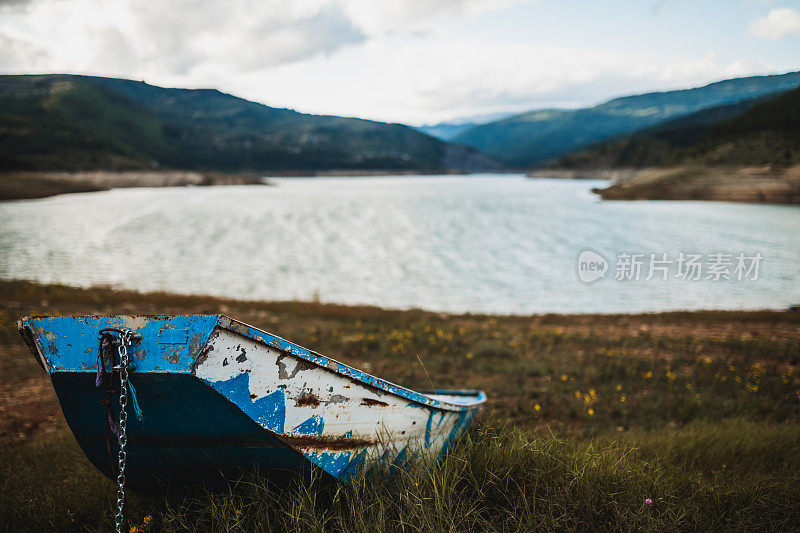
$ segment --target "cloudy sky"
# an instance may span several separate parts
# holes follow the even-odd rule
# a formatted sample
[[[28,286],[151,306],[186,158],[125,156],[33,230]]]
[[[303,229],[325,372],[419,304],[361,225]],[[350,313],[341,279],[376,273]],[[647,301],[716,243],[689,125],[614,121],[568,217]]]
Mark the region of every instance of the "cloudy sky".
[[[216,0],[146,2],[130,0],[0,0],[0,73],[70,72],[140,79],[162,86],[212,87],[273,106],[293,108],[305,112],[344,115],[415,124],[432,123],[453,118],[547,107],[573,107],[597,103],[610,97],[639,92],[696,86],[727,77],[783,72],[800,69],[800,0],[528,0]]]

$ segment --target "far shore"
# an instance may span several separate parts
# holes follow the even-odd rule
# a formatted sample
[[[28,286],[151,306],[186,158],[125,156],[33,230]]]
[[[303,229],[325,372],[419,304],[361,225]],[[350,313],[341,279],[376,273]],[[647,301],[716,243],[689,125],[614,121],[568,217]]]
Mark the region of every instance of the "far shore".
[[[146,187],[168,187],[230,185],[270,185],[260,175],[250,174],[228,174],[224,173],[165,170],[153,171],[93,171],[71,172],[46,172],[24,171],[0,173],[0,200],[12,200],[44,198],[61,194],[104,191],[117,188]]]
[[[530,178],[602,179],[614,181],[609,187],[591,189],[604,200],[695,200],[782,204],[800,204],[800,165],[788,168],[723,166],[717,167],[687,165],[678,167],[635,169],[566,169],[538,170],[527,173]]]
[[[408,170],[392,170],[331,169],[306,171],[297,170],[238,173],[208,172],[172,170],[133,171],[98,170],[73,172],[51,171],[12,171],[0,172],[0,201],[43,198],[62,194],[105,191],[118,188],[153,187],[215,186],[228,185],[272,185],[267,178],[278,177],[303,178],[391,176],[452,175],[466,174],[462,172],[440,171],[423,172]]]
[[[636,175],[638,169],[630,169],[621,168],[617,169],[538,169],[527,172],[527,177],[532,178],[544,178],[590,180],[615,180],[626,179]]]

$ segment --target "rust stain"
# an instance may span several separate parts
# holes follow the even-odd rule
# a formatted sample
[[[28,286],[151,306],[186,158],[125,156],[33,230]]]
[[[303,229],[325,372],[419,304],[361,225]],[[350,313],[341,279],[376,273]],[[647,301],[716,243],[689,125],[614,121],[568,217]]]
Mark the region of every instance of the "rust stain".
[[[389,405],[387,402],[385,402],[378,400],[370,398],[363,398],[361,402],[361,405],[368,406],[380,406],[385,407]]]
[[[291,446],[296,448],[326,450],[346,450],[362,448],[374,445],[375,441],[361,438],[330,437],[311,435],[306,435],[290,436],[284,435],[280,437],[282,441]]]
[[[296,399],[296,406],[308,406],[315,407],[319,406],[320,402],[318,397],[312,393],[306,393]]]

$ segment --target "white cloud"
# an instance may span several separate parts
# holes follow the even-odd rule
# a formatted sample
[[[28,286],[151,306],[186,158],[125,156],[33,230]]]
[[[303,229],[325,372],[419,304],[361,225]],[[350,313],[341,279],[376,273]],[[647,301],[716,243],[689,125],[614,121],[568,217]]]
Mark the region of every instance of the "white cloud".
[[[454,17],[472,17],[485,12],[506,8],[519,0],[440,0],[436,1],[426,0],[339,0],[340,5],[350,18],[361,28],[371,35],[378,35],[404,27],[429,28],[432,21],[439,15]]]
[[[408,41],[397,37],[374,41],[330,58],[282,66],[266,76],[254,75],[239,80],[239,93],[253,99],[267,100],[271,105],[295,107],[302,111],[316,113],[334,110],[339,114],[418,124],[504,111],[519,111],[545,107],[573,107],[596,103],[604,99],[633,93],[700,85],[728,77],[759,72],[760,66],[727,61],[713,54],[694,56],[668,55],[656,57],[648,53],[547,45],[487,43],[479,39],[456,40],[439,38]]]
[[[800,11],[791,8],[790,7],[771,9],[767,15],[752,22],[749,28],[749,32],[753,35],[763,39],[773,40],[778,40],[788,35],[800,34]]]
[[[307,0],[303,2],[285,2],[278,0],[239,0],[194,2],[185,0],[170,3],[138,2],[131,0],[41,0],[1,6],[0,32],[14,30],[43,49],[50,59],[51,70],[68,71],[116,72],[127,75],[180,77],[188,75],[196,68],[234,72],[266,68],[332,52],[346,45],[363,41],[367,36],[340,10],[328,0]],[[20,69],[30,68],[25,59],[7,47],[2,47],[0,56],[16,57]]]
[[[423,0],[304,0],[289,2],[281,0],[240,0],[212,1],[177,0],[169,3],[121,0],[17,0],[13,3],[0,3],[0,32],[15,30],[43,50],[55,70],[104,72],[114,68],[121,73],[184,76],[196,69],[211,71],[218,69],[232,73],[253,71],[333,53],[339,49],[399,29],[435,27],[435,18],[440,14],[463,17],[506,6],[516,0],[446,0],[442,2]],[[29,68],[30,64],[6,43],[0,42],[0,56],[6,56],[5,65],[15,62],[23,69]]]
[[[164,86],[212,87],[271,105],[295,108],[306,112],[347,115],[401,122],[422,123],[497,112],[518,111],[539,107],[586,105],[610,97],[644,91],[683,87],[767,70],[763,65],[684,50],[670,54],[671,47],[606,46],[606,41],[584,39],[559,27],[552,33],[554,18],[537,20],[544,3],[533,6],[527,35],[506,36],[501,11],[487,29],[472,20],[509,7],[516,0],[300,0],[289,2],[282,0],[177,0],[162,3],[127,0],[17,0],[11,3],[0,1],[0,72],[69,72],[133,78]]]

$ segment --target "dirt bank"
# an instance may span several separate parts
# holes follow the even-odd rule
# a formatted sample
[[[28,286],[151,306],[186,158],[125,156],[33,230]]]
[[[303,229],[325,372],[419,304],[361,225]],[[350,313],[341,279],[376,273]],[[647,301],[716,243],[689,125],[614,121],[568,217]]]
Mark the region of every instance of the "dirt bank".
[[[679,167],[659,169],[645,169],[627,177],[620,177],[611,187],[593,190],[605,200],[704,200],[784,204],[800,204],[800,165],[786,169],[778,169],[767,167]]]
[[[85,172],[13,172],[0,174],[0,200],[9,200],[42,198],[61,194],[109,190],[115,188],[144,187],[165,187],[225,185],[249,185],[266,184],[259,175],[246,175],[215,173],[204,173],[188,171],[130,171],[124,172],[102,171],[87,171]]]

